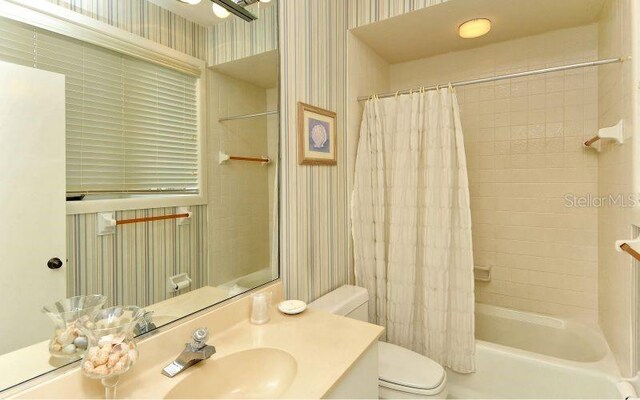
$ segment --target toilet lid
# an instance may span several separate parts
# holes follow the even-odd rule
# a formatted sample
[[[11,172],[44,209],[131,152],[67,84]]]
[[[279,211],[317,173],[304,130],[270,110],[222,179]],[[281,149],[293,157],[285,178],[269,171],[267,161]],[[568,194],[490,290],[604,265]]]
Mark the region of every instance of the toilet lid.
[[[434,389],[441,385],[445,379],[445,372],[442,366],[430,359],[420,354],[396,345],[383,342],[378,342],[379,360],[379,383],[384,386],[386,382],[392,385],[422,390],[427,390]]]

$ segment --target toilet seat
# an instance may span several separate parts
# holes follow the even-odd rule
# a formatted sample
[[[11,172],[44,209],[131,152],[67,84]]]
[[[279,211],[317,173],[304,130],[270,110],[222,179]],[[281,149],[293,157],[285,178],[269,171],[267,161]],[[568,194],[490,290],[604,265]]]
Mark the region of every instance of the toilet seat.
[[[386,388],[407,393],[427,396],[437,394],[443,391],[446,386],[446,374],[444,368],[434,361],[424,356],[412,351],[396,345],[384,342],[378,342],[379,360],[379,385]]]

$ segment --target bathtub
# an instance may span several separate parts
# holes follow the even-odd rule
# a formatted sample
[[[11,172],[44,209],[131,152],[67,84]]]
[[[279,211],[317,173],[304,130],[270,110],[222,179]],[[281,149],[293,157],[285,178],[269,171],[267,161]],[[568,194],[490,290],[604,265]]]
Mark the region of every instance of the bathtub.
[[[450,398],[555,398],[586,399],[590,398],[619,399],[636,395],[630,384],[622,381],[614,359],[602,334],[597,328],[564,319],[481,304],[476,304],[476,372],[471,374],[461,374],[448,370],[448,385]]]

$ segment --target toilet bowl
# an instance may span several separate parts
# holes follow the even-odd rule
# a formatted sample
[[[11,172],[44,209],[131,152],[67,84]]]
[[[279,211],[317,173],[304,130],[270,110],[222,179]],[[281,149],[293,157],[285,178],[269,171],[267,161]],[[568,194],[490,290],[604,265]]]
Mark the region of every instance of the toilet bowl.
[[[396,345],[380,341],[378,345],[379,369],[379,397],[385,399],[409,399],[430,398],[445,399],[447,395],[446,385],[447,381],[445,369],[434,361],[420,354]],[[345,285],[323,296],[308,305],[309,307],[364,321],[368,321],[368,294],[366,289],[354,286]]]

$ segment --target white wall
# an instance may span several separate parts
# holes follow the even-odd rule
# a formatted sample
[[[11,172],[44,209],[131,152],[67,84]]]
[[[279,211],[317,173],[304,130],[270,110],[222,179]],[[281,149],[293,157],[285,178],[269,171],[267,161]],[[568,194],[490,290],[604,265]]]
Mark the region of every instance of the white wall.
[[[632,289],[633,285],[632,260],[627,254],[617,253],[614,249],[615,241],[631,237],[633,216],[633,210],[616,207],[604,207],[599,210],[599,271],[598,276],[599,298],[599,322],[603,331],[623,373],[629,377],[632,373],[631,369],[632,349],[632,313],[637,312],[632,307]],[[633,97],[632,62],[600,67],[598,71],[599,94],[598,103],[599,127],[611,126],[623,118],[625,123],[625,135],[633,136]],[[604,142],[599,159],[599,194],[603,196],[621,194],[625,195],[634,192],[634,157],[635,139],[622,146]],[[631,55],[631,0],[612,0],[603,11],[599,27],[599,57],[604,58]]]
[[[357,97],[389,91],[390,82],[390,67],[388,63],[348,31],[347,36],[347,50],[348,54],[347,71],[349,77],[348,84],[348,99],[347,136],[346,140],[347,150],[347,187],[350,196],[353,186],[354,170],[361,123],[364,106],[364,102],[358,102]],[[351,223],[349,219],[349,268],[351,281],[355,283],[353,252],[353,239],[351,233]]]

